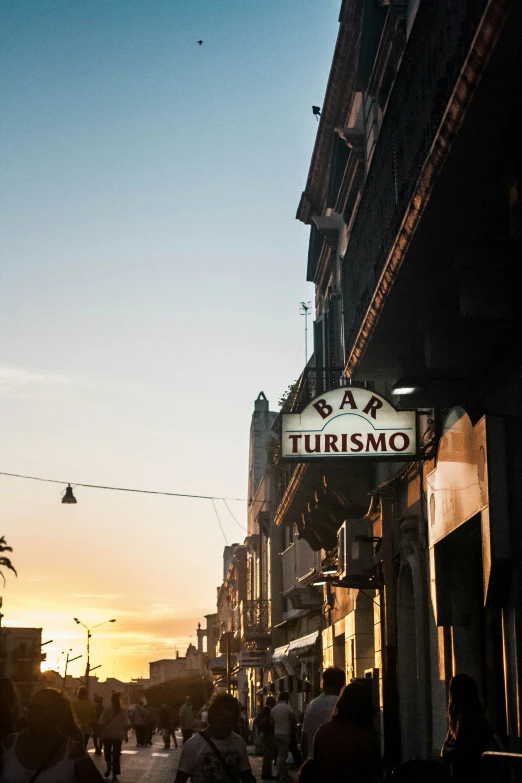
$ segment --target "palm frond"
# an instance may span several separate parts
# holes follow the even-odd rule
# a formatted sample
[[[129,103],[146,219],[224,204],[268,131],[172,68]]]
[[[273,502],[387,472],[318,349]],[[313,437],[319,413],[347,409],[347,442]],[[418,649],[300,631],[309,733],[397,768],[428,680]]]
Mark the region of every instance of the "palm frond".
[[[0,556],[0,577],[2,578],[4,586],[6,584],[6,580],[2,568],[6,568],[14,573],[16,577],[18,576],[17,572],[9,557],[4,556]],[[6,542],[5,536],[0,536],[0,553],[13,551],[12,547],[8,546]]]

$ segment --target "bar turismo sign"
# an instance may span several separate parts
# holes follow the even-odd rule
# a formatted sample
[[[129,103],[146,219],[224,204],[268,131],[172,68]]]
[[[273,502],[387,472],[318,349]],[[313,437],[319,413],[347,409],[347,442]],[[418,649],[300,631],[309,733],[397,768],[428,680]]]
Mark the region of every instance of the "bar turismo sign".
[[[328,392],[310,402],[300,414],[282,414],[282,457],[287,460],[302,461],[320,459],[358,457],[372,457],[381,460],[416,456],[417,450],[417,430],[416,411],[398,411],[385,399],[374,392],[359,387],[342,387]]]

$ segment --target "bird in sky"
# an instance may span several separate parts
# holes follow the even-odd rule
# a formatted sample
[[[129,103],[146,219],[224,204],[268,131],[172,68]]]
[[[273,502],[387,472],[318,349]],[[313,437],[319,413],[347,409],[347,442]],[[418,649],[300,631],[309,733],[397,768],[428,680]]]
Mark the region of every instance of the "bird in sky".
[[[202,42],[204,41],[200,40],[197,42],[200,46],[204,43]]]

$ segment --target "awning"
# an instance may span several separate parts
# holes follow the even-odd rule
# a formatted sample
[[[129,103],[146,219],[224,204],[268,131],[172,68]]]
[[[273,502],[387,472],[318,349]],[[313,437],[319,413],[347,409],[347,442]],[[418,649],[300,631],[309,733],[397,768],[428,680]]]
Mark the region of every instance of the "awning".
[[[272,663],[277,663],[282,661],[286,657],[289,644],[277,648],[273,651],[272,656]]]
[[[294,654],[300,654],[314,647],[319,637],[319,631],[315,631],[312,633],[304,636],[290,642],[287,649],[287,655]]]
[[[305,692],[310,692],[311,688],[311,683],[307,680],[302,680],[293,675],[288,675],[269,683],[257,691],[257,695],[264,695],[274,693],[279,693],[285,691],[290,693]]]

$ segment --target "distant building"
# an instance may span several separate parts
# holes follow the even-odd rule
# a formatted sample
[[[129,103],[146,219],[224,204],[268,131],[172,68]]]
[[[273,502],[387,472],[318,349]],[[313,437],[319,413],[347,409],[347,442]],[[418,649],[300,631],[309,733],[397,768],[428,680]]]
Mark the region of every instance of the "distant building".
[[[186,655],[181,657],[177,651],[175,659],[163,659],[149,663],[150,685],[156,685],[181,677],[196,675],[203,675],[207,673],[207,657],[203,650],[203,639],[208,630],[202,629],[199,623],[197,632],[198,642],[197,647],[190,643],[186,651]]]
[[[41,673],[40,666],[46,655],[41,651],[42,639],[42,628],[26,628],[6,627],[0,629],[0,672],[2,676],[9,677],[16,686],[23,703],[27,704],[35,690],[41,685]]]

